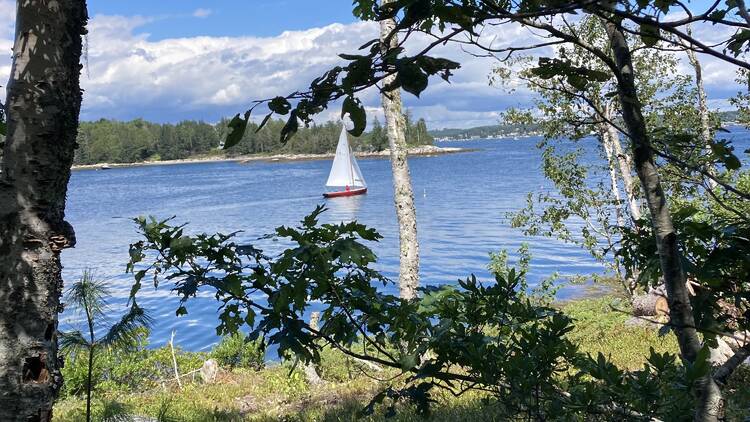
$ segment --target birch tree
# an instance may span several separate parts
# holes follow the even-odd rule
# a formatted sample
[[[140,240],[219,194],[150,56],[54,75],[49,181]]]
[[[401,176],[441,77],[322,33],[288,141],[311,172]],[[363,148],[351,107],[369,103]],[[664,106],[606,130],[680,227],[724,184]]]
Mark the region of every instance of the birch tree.
[[[695,80],[695,84],[697,92],[697,108],[700,119],[700,136],[704,143],[706,151],[710,154],[710,145],[713,138],[711,127],[711,119],[710,112],[708,108],[707,95],[705,89],[703,78],[703,71],[701,62],[694,50],[687,43],[683,42],[688,60],[694,71]],[[706,182],[709,189],[714,190],[719,186],[714,180],[709,178]],[[715,174],[715,170],[709,163],[707,170]],[[688,35],[692,35],[692,30],[689,26],[687,30]]]
[[[399,283],[400,297],[408,299],[416,298],[419,282],[419,248],[417,234],[417,222],[413,191],[407,157],[407,146],[400,88],[396,85],[397,74],[393,73],[383,78],[382,102],[386,123],[386,130],[389,144],[394,190],[394,200],[399,229],[400,270],[399,275]],[[380,21],[380,41],[383,54],[387,54],[389,50],[395,49],[398,45],[398,38],[395,19],[391,18]],[[386,5],[396,0],[382,0],[382,5]]]
[[[74,152],[82,93],[79,85],[80,59],[87,16],[85,0],[29,0],[17,2],[15,40],[13,51],[13,64],[5,104],[7,135],[2,156],[0,183],[0,421],[51,421],[53,404],[62,383],[58,353],[57,328],[62,285],[60,252],[76,243],[72,226],[64,220],[67,188]]]
[[[635,83],[635,74],[632,58],[632,53],[621,25],[612,21],[606,21],[606,27],[613,59],[614,68],[618,81],[618,93],[622,109],[622,116],[630,138],[636,171],[643,187],[650,214],[663,276],[665,281],[670,311],[671,325],[677,336],[681,353],[688,362],[694,363],[700,361],[702,346],[697,330],[686,282],[685,272],[682,266],[680,248],[670,212],[669,202],[661,183],[643,113]],[[700,381],[698,406],[695,416],[695,421],[718,421],[721,402],[721,392],[710,371]]]

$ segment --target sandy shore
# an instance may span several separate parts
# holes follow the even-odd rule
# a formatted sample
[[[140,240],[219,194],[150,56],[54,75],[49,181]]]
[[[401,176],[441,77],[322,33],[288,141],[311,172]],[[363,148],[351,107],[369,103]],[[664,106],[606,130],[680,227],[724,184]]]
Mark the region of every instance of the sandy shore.
[[[330,153],[328,154],[287,154],[265,155],[250,155],[230,157],[222,156],[210,156],[176,160],[152,161],[148,161],[133,163],[102,163],[87,165],[73,165],[72,170],[95,170],[128,167],[163,165],[188,164],[211,162],[233,162],[248,163],[260,161],[272,162],[302,161],[331,159],[336,154]],[[408,153],[411,156],[429,156],[473,151],[471,149],[452,147],[421,146],[417,147],[409,148]],[[387,158],[389,155],[389,151],[360,153],[355,153],[356,158]]]

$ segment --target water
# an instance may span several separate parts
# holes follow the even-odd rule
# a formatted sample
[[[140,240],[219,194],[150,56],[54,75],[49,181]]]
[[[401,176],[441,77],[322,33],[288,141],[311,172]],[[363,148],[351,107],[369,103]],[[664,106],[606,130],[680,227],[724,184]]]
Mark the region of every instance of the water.
[[[123,168],[106,171],[75,171],[70,182],[67,218],[75,227],[78,243],[75,249],[63,253],[64,275],[68,283],[80,276],[85,268],[92,268],[98,277],[108,280],[114,295],[111,303],[116,311],[126,302],[133,276],[124,274],[129,244],[139,239],[131,218],[142,215],[153,215],[159,218],[176,216],[176,222],[190,222],[189,231],[224,232],[243,230],[238,240],[259,244],[269,251],[279,250],[280,244],[255,241],[278,226],[294,224],[320,204],[325,203],[329,210],[323,219],[330,222],[355,219],[377,229],[385,238],[372,246],[379,258],[378,268],[395,280],[398,269],[398,231],[393,202],[389,160],[365,159],[359,162],[369,186],[368,195],[325,200],[321,196],[330,166],[329,160],[297,162],[209,163]],[[412,157],[410,161],[418,218],[422,283],[432,285],[451,283],[472,273],[487,280],[488,253],[504,248],[514,252],[523,242],[529,242],[533,258],[529,279],[534,284],[555,272],[565,275],[600,273],[604,270],[585,251],[549,238],[525,238],[519,229],[510,228],[506,214],[524,207],[527,193],[549,188],[539,169],[540,153],[535,147],[536,138],[517,141],[468,141],[449,145],[480,149],[474,152],[426,157]],[[152,344],[164,344],[173,329],[177,330],[177,343],[189,350],[204,350],[216,342],[217,303],[209,292],[189,303],[187,317],[174,317],[177,301],[168,288],[155,289],[143,286],[138,304],[149,309],[157,322],[152,331]],[[66,330],[80,318],[68,310],[63,315],[61,327]],[[580,290],[570,286],[559,293],[562,298],[576,295]]]

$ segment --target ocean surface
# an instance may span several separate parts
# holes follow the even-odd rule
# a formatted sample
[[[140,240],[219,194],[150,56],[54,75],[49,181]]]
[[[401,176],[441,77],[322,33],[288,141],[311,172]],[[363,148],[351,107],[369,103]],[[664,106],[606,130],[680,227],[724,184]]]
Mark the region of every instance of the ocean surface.
[[[64,276],[68,284],[80,277],[86,267],[92,269],[97,277],[106,280],[113,294],[110,304],[112,320],[123,312],[132,283],[132,275],[125,274],[129,244],[139,240],[132,218],[146,214],[161,218],[175,216],[178,223],[189,223],[188,232],[231,232],[242,230],[238,237],[239,242],[252,243],[271,253],[278,253],[284,244],[259,239],[279,226],[295,224],[319,204],[325,204],[328,209],[322,219],[327,222],[357,220],[377,229],[384,237],[379,243],[370,245],[379,257],[377,268],[396,281],[398,269],[398,231],[392,196],[390,162],[385,159],[363,159],[358,162],[368,183],[369,193],[363,196],[325,200],[322,195],[330,166],[330,160],[291,162],[254,162],[247,164],[225,162],[117,168],[106,171],[85,170],[73,172],[69,189],[67,217],[77,232],[77,247],[63,252]],[[491,280],[486,269],[490,252],[507,249],[513,257],[521,243],[528,242],[533,257],[528,281],[534,284],[556,272],[564,276],[601,273],[604,269],[582,249],[553,239],[524,237],[521,230],[510,227],[508,213],[524,208],[527,193],[550,189],[540,170],[540,152],[535,146],[538,139],[451,142],[439,145],[473,148],[477,151],[428,157],[412,157],[409,161],[415,194],[421,261],[421,280],[426,286],[452,283],[473,273],[481,279]],[[145,283],[139,297],[139,304],[150,311],[156,322],[152,330],[151,344],[157,346],[167,342],[172,331],[176,329],[176,343],[187,350],[206,350],[218,341],[215,331],[218,305],[209,291],[188,303],[188,316],[176,317],[177,300],[166,284],[157,290]],[[60,323],[63,330],[78,326],[81,316],[67,308]],[[586,149],[586,160],[604,163],[596,151],[594,140],[577,144]],[[581,295],[582,286],[564,287],[558,294],[562,299]]]

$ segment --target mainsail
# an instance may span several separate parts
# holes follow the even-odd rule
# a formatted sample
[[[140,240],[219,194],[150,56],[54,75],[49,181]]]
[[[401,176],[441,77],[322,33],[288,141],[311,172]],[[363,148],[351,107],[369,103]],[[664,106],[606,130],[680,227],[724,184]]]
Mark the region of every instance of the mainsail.
[[[345,126],[342,129],[332,167],[327,181],[326,186],[331,187],[344,187],[348,186],[352,188],[359,187],[367,187],[366,183],[363,177],[355,157],[351,152],[348,141]]]

